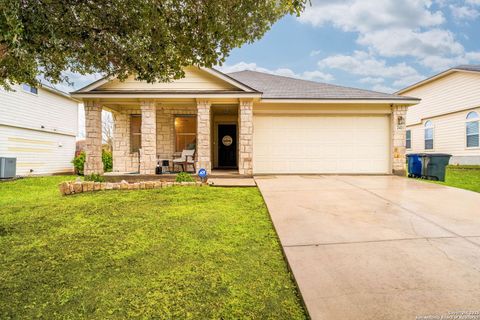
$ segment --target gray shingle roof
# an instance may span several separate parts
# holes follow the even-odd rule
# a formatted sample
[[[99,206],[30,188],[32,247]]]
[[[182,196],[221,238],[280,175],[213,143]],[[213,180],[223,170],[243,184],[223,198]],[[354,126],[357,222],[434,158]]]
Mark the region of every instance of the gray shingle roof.
[[[262,99],[300,99],[357,100],[411,100],[417,98],[413,98],[359,89],[346,87],[322,83],[275,75],[254,71],[245,70],[245,71],[234,72],[226,75],[248,86],[263,93]]]
[[[455,67],[452,69],[456,69],[468,71],[473,71],[480,72],[480,65],[460,65]]]

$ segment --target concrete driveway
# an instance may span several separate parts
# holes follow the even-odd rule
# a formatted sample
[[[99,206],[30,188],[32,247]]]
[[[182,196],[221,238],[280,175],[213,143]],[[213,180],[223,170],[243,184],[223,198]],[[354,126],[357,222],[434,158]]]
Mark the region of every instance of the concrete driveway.
[[[313,319],[414,319],[418,316],[438,316],[457,311],[478,311],[480,320],[480,194],[472,192],[394,176],[259,176],[256,181],[264,197],[282,245],[309,312]]]

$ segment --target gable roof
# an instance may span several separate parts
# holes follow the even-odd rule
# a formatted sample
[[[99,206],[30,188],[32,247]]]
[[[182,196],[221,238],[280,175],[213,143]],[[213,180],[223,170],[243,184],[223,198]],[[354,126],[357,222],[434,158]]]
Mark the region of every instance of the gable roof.
[[[480,65],[458,65],[458,66],[451,68],[430,77],[418,82],[411,85],[396,92],[394,93],[397,94],[402,94],[420,86],[422,86],[426,84],[434,81],[438,79],[446,76],[455,72],[480,72]]]
[[[43,81],[40,81],[40,85],[38,87],[54,94],[58,95],[76,102],[78,102],[80,101],[74,98],[68,93],[56,88],[52,85],[48,84]]]
[[[211,76],[227,83],[232,86],[236,89],[240,91],[248,92],[253,93],[257,93],[258,91],[240,82],[217,70],[210,68],[198,67],[198,69],[206,73]],[[99,88],[108,83],[115,80],[114,78],[104,77],[88,85],[73,92],[73,94],[84,93],[90,93],[98,90]],[[144,90],[147,91],[156,91],[154,90]]]
[[[420,100],[420,99],[401,96],[360,89],[353,88],[299,79],[254,71],[246,70],[227,74],[231,77],[263,93],[261,99],[302,99],[325,100]]]

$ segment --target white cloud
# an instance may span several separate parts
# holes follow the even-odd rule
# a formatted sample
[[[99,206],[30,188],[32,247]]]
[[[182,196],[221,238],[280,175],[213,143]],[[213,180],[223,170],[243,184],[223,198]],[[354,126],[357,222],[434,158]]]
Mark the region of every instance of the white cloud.
[[[327,24],[331,24],[345,31],[355,31],[364,33],[369,31],[395,27],[406,28],[428,27],[442,24],[445,20],[441,11],[433,11],[430,9],[432,2],[429,0],[405,0],[400,3],[396,0],[334,0],[332,1],[312,0],[312,6],[307,5],[306,9],[299,19],[302,22],[311,24],[315,26],[321,26]]]
[[[409,84],[417,82],[425,78],[423,75],[419,74],[416,69],[404,63],[400,63],[389,65],[385,60],[379,59],[364,51],[355,51],[353,55],[337,55],[324,58],[318,62],[320,69],[335,69],[344,71],[354,75],[363,76],[359,81],[361,83],[372,85],[372,89],[376,91],[387,92],[393,92]],[[387,78],[389,83],[392,82],[390,86],[387,83]]]
[[[366,78],[362,78],[358,81],[361,83],[370,84],[376,85],[374,84],[380,84],[385,82],[385,79],[380,77],[364,77]]]
[[[291,77],[308,80],[312,80],[329,82],[334,79],[333,75],[317,70],[310,71],[306,71],[302,73],[296,73],[288,68],[280,68],[273,70],[258,66],[256,63],[248,63],[243,61],[233,65],[228,65],[226,64],[218,68],[223,72],[226,73],[241,71],[245,70],[249,70],[261,72],[278,75]]]
[[[474,5],[480,5],[480,0],[466,0],[466,3]]]
[[[456,34],[442,26],[446,21],[444,14],[438,8],[451,11],[454,18],[463,20],[476,18],[480,17],[480,11],[473,5],[480,5],[480,0],[467,0],[461,4],[445,0],[436,0],[434,6],[432,0],[407,0],[400,2],[396,0],[333,0],[327,1],[313,0],[313,6],[307,7],[304,13],[298,18],[300,22],[317,26],[332,25],[342,30],[358,33],[357,43],[362,46],[372,55],[383,57],[415,57],[416,62],[435,71],[461,63],[471,63],[478,60],[476,56],[466,51],[464,47],[458,40]],[[408,68],[404,66],[391,66],[387,71],[393,71]],[[327,58],[333,63],[342,57]],[[357,66],[357,71],[362,70],[362,66]]]
[[[440,55],[458,55],[464,53],[464,47],[456,41],[454,35],[449,30],[434,29],[423,32],[418,32],[408,29],[387,29],[360,35],[357,41],[360,44],[367,46],[379,54],[387,57],[402,56],[413,56],[419,58],[426,57],[433,54]]]
[[[393,93],[399,90],[395,89],[397,88],[393,88],[385,85],[377,84],[378,85],[374,85],[371,90],[379,92],[388,93]]]
[[[353,55],[336,55],[325,58],[319,61],[318,64],[321,69],[325,68],[338,69],[357,75],[368,77],[396,78],[407,77],[418,75],[418,71],[405,63],[400,63],[393,65],[387,65],[386,61],[378,59],[366,52],[362,51],[355,51]]]
[[[453,57],[445,57],[434,55],[429,56],[422,59],[421,63],[426,66],[435,71],[439,72],[458,65],[463,64],[476,63],[480,62],[480,52],[476,51],[468,52],[461,55]]]
[[[471,7],[465,6],[450,5],[449,7],[452,14],[455,19],[460,20],[472,20],[476,18],[480,15],[480,13],[478,10]]]

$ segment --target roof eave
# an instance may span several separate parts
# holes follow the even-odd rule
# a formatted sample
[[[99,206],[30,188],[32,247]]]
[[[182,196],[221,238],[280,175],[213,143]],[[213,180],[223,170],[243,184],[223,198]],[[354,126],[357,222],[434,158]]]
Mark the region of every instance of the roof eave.
[[[414,105],[420,103],[421,99],[415,98],[411,98],[407,99],[403,98],[395,99],[371,98],[350,98],[346,99],[336,98],[325,99],[305,98],[262,98],[261,101],[263,103],[290,103],[323,104],[357,104],[361,103],[372,104],[391,104]]]
[[[184,92],[186,93],[174,92],[176,93],[160,92],[113,92],[95,91],[93,92],[80,92],[72,93],[73,97],[81,99],[85,99],[108,98],[135,98],[139,99],[144,98],[174,98],[172,99],[181,98],[196,98],[200,99],[211,98],[261,98],[262,93],[258,92],[234,92],[222,93],[224,92],[204,93],[200,92],[192,93]]]

